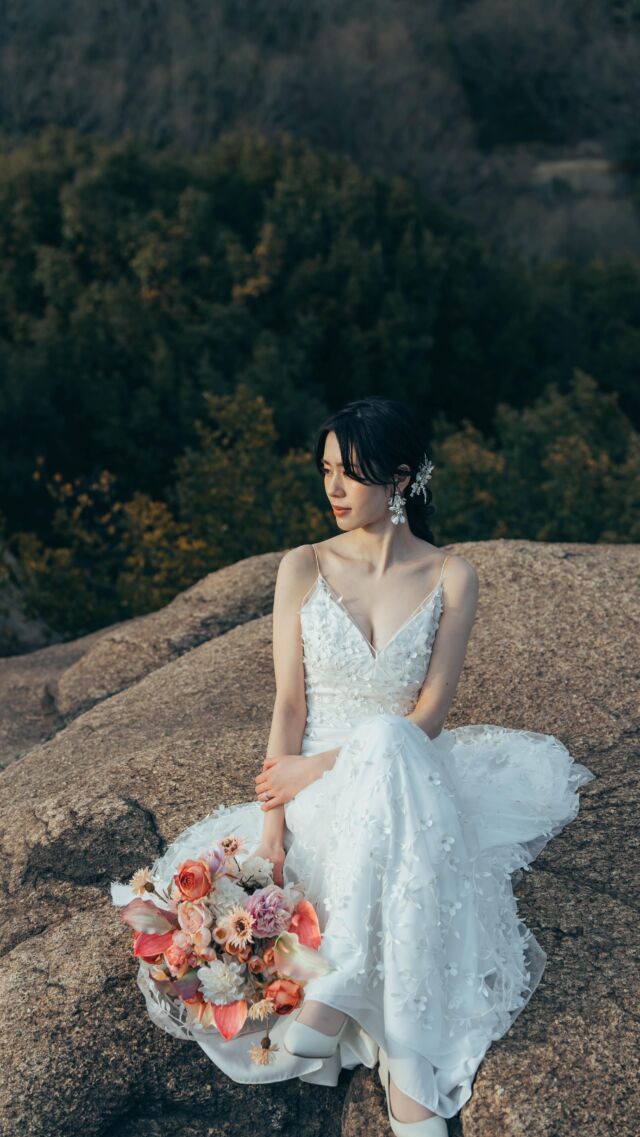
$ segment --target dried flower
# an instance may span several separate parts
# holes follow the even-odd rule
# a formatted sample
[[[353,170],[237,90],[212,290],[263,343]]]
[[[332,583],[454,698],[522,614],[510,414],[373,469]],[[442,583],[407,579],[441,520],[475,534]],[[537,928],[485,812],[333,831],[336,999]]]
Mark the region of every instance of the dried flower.
[[[254,937],[252,932],[253,918],[245,906],[240,906],[231,910],[221,922],[222,927],[226,929],[229,945],[241,948],[245,947],[252,942]]]
[[[132,876],[130,880],[130,885],[135,894],[140,896],[147,892],[155,892],[155,887],[154,878],[150,868],[140,868]]]
[[[261,1020],[268,1017],[274,1010],[274,1005],[273,1001],[270,997],[266,997],[251,1005],[248,1012],[248,1016],[252,1019],[257,1019]]]
[[[278,1044],[272,1042],[269,1036],[265,1036],[261,1041],[260,1047],[254,1044],[249,1048],[249,1054],[252,1061],[259,1065],[268,1065],[271,1061],[272,1054],[280,1049]]]
[[[239,852],[244,850],[246,846],[246,838],[243,836],[227,836],[220,841],[219,843],[224,851],[226,857],[230,857],[234,856]]]

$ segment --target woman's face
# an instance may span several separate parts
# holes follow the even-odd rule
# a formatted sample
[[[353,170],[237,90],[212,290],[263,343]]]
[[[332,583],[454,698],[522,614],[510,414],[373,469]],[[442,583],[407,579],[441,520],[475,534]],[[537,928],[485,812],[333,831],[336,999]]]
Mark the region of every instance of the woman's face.
[[[324,486],[340,530],[350,530],[391,518],[388,507],[388,500],[392,491],[392,486],[365,485],[349,477],[344,473],[341,454],[336,434],[330,431],[326,437],[323,455]],[[354,454],[353,466],[356,473],[362,473]],[[399,483],[401,488],[406,484],[406,480]]]

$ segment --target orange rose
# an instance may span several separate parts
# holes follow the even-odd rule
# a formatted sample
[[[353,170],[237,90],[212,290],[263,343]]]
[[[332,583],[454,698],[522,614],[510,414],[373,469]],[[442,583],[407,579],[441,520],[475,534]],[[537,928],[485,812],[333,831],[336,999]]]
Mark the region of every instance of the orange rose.
[[[180,866],[178,872],[174,875],[173,879],[183,899],[190,901],[196,901],[207,895],[211,889],[212,883],[210,872],[206,862],[199,860],[186,860]]]
[[[263,997],[273,999],[275,1013],[281,1015],[288,1014],[298,1007],[302,1000],[302,986],[289,978],[273,980],[263,991]]]

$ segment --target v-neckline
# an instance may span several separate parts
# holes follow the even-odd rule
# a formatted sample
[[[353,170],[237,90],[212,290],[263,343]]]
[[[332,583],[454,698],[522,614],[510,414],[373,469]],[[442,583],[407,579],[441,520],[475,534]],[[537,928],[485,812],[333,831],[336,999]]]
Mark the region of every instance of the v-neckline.
[[[374,660],[377,661],[396,639],[400,634],[413,620],[419,613],[422,608],[443,584],[442,575],[434,587],[419,603],[413,611],[400,626],[387,642],[380,649],[376,649],[344,603],[342,597],[338,595],[320,571],[318,571],[316,582],[321,581],[326,588],[331,599],[335,601],[348,618],[359,634]],[[304,607],[310,598],[310,593],[305,603]]]

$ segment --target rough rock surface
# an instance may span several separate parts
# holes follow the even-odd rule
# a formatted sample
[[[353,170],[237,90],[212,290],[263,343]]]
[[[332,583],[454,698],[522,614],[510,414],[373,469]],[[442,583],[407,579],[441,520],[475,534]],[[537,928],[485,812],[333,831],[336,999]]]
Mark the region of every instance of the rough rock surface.
[[[37,743],[53,736],[81,712],[133,684],[150,672],[232,628],[270,612],[276,573],[282,552],[249,558],[211,574],[175,598],[169,605],[155,613],[113,625],[68,643],[56,644],[24,656],[0,658],[0,767],[6,766]]]
[[[249,559],[210,576],[159,613],[98,633],[74,645],[62,645],[3,662],[2,685],[21,696],[5,707],[4,739],[16,742],[13,759],[0,774],[0,938],[3,948],[0,1048],[0,1132],[28,1137],[169,1137],[260,1137],[263,1133],[301,1137],[386,1137],[389,1131],[378,1074],[363,1068],[342,1074],[337,1090],[291,1081],[261,1089],[230,1082],[196,1045],[177,1041],[150,1024],[137,986],[129,936],[112,906],[107,883],[151,862],[182,829],[218,805],[250,800],[267,741],[274,695],[270,610],[278,553]],[[509,1034],[491,1048],[477,1074],[472,1098],[449,1126],[451,1137],[630,1137],[640,1132],[638,1052],[637,883],[637,704],[638,546],[544,545],[505,540],[450,546],[476,565],[480,578],[479,610],[448,728],[467,722],[490,722],[556,734],[598,777],[583,789],[580,817],[545,849],[517,888],[520,911],[550,956],[542,985]],[[37,699],[46,686],[55,693],[52,718],[37,714]],[[13,723],[27,712],[28,726]]]

